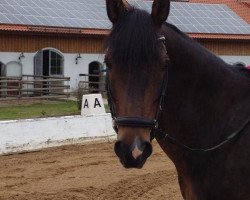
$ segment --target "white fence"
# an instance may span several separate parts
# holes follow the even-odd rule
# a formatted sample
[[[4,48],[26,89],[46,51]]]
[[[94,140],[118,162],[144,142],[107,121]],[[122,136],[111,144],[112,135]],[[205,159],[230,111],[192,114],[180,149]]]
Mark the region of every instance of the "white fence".
[[[72,144],[92,140],[103,138],[114,138],[115,134],[112,128],[111,118],[110,114],[104,114],[100,115],[90,116],[85,117],[81,116],[70,116],[55,118],[30,119],[26,120],[22,120],[0,121],[0,154],[4,154],[23,151],[35,150],[37,149],[68,144]]]

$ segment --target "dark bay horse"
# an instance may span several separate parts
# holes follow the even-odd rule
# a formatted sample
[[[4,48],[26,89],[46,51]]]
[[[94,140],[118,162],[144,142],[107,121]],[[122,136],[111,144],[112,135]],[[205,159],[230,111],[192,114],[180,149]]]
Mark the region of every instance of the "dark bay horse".
[[[151,15],[145,11],[131,7],[126,1],[118,0],[106,0],[108,16],[113,25],[107,44],[107,50],[105,60],[108,67],[107,76],[107,85],[109,101],[114,122],[114,127],[118,135],[114,150],[125,168],[141,168],[152,152],[151,140],[155,137],[162,148],[176,166],[180,188],[184,199],[191,200],[250,200],[250,79],[230,69],[229,65],[183,33],[173,25],[165,22],[169,14],[170,0],[154,0]]]

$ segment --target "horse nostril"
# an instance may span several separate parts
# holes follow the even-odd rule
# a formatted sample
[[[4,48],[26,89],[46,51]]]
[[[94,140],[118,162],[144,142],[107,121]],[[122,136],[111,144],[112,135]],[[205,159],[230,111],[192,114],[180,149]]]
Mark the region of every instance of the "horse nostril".
[[[152,153],[153,149],[151,143],[149,142],[144,142],[144,146],[145,146],[143,153],[144,156],[148,158]]]
[[[114,150],[116,154],[118,157],[122,157],[122,156],[124,153],[123,154],[124,146],[121,141],[117,141],[114,146]]]

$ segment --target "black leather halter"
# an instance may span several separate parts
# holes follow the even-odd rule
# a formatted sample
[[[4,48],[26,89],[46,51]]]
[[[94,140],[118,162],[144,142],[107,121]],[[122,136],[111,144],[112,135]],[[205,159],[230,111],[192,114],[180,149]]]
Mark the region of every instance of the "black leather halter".
[[[162,112],[163,103],[166,95],[166,93],[168,82],[168,68],[170,64],[170,60],[169,63],[166,65],[165,74],[162,81],[161,88],[161,92],[158,99],[158,107],[154,119],[150,119],[142,117],[136,116],[117,116],[115,108],[115,106],[110,87],[109,73],[107,72],[106,80],[107,88],[108,103],[110,107],[111,114],[113,121],[113,127],[117,134],[118,132],[118,127],[120,126],[137,127],[141,127],[150,128],[151,130],[151,140],[155,138],[155,134],[158,130],[159,126],[159,119]],[[162,36],[158,38],[158,40],[163,42],[165,46],[165,38],[166,37]]]

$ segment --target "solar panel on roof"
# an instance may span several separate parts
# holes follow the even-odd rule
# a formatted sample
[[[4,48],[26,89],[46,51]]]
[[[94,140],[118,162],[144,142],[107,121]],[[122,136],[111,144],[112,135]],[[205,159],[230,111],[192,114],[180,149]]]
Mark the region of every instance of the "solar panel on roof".
[[[210,4],[190,3],[172,2],[170,11],[171,11],[170,15],[168,19],[168,22],[172,23],[185,32],[198,33],[213,33],[234,34],[250,34],[249,30],[250,25],[243,20],[230,9],[226,5],[220,4]],[[134,0],[130,2],[132,2],[135,6],[139,5],[140,8],[143,8],[143,5],[141,1],[134,1]],[[152,2],[142,2],[147,3],[151,6]]]
[[[15,24],[47,26],[79,28],[88,28],[109,29],[111,26],[106,14],[105,1],[97,0],[0,0],[0,23]],[[250,25],[225,5],[221,4],[205,4],[197,3],[171,2],[171,11],[168,19],[168,23],[172,23],[178,27],[181,31],[192,33],[213,33],[236,34],[250,34]],[[152,1],[128,0],[134,6],[151,12]]]

